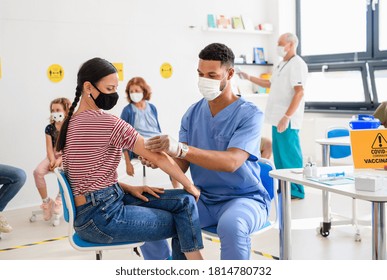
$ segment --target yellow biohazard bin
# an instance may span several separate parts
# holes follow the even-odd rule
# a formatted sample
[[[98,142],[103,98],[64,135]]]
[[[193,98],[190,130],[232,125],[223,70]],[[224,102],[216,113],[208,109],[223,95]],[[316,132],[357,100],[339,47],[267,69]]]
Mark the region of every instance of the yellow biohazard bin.
[[[350,135],[352,155],[354,163],[354,168],[384,168],[387,164],[387,129],[361,129],[364,127],[376,127],[375,120],[371,120],[373,121],[369,125],[365,124],[360,124],[356,120],[356,125],[349,123],[352,128],[356,127],[360,129],[354,129],[350,130]]]

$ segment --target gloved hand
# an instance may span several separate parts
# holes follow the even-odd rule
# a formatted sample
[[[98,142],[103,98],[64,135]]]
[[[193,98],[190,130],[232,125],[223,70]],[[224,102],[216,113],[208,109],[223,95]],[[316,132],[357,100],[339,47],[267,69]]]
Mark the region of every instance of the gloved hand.
[[[153,152],[160,152],[164,151],[165,152],[172,157],[178,157],[181,153],[181,144],[170,136],[168,135],[158,135],[160,136],[155,136],[145,141],[145,148],[150,150]]]
[[[280,133],[284,132],[288,127],[289,126],[290,118],[286,115],[282,117],[277,126],[277,132]]]

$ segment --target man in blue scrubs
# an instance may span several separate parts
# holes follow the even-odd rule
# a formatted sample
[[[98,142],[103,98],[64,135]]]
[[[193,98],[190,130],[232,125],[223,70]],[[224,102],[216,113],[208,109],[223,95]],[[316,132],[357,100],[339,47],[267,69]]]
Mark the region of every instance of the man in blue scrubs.
[[[261,183],[259,165],[257,161],[260,156],[260,144],[263,114],[255,105],[237,96],[232,91],[231,80],[234,74],[234,55],[231,49],[222,44],[214,43],[205,47],[199,54],[198,73],[199,78],[198,86],[203,98],[189,108],[182,119],[178,142],[168,135],[155,136],[147,141],[146,147],[153,151],[164,151],[174,158],[184,172],[190,168],[191,175],[194,183],[201,191],[198,207],[202,227],[217,225],[217,230],[221,243],[221,259],[244,260],[250,258],[250,251],[251,243],[249,235],[260,228],[266,223],[270,207],[270,197]]]

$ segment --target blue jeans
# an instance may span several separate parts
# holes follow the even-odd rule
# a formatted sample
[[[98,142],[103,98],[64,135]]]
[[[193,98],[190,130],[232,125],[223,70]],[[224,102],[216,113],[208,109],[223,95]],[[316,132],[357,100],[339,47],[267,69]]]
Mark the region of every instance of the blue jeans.
[[[6,206],[13,197],[17,194],[24,184],[26,180],[26,173],[22,169],[7,165],[0,164],[0,185],[3,185],[0,189],[0,212],[3,211]]]
[[[183,190],[166,190],[159,198],[146,194],[144,195],[149,199],[148,203],[129,194],[124,193],[117,183],[115,185],[90,193],[86,195],[86,203],[76,208],[76,218],[74,224],[75,229],[81,238],[87,241],[98,243],[109,243],[133,241],[154,241],[168,238],[172,238],[172,255],[173,259],[185,259],[184,252],[190,252],[199,250],[203,248],[202,238],[197,206],[194,197]]]

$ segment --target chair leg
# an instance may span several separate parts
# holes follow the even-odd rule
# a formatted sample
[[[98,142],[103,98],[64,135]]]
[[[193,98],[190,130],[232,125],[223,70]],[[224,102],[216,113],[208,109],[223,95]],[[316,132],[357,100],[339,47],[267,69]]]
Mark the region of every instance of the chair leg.
[[[96,251],[96,260],[102,260],[102,251]]]

